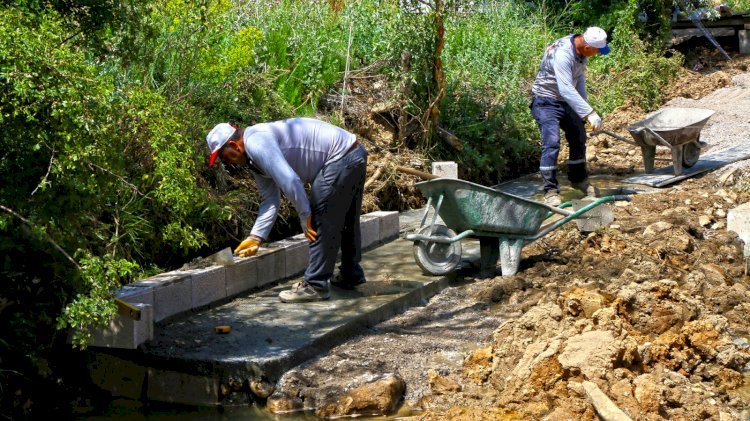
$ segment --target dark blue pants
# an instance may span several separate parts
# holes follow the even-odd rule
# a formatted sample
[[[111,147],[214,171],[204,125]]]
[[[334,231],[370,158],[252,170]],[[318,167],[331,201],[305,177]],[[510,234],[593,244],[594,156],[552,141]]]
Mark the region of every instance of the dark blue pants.
[[[319,171],[312,184],[310,196],[310,203],[312,214],[312,225],[318,235],[317,240],[310,245],[310,256],[304,279],[307,283],[316,288],[325,288],[328,280],[332,277],[339,248],[341,249],[341,273],[344,279],[357,279],[364,278],[364,273],[359,263],[361,259],[361,243],[360,220],[362,198],[366,176],[367,152],[360,144],[338,160],[328,164]]]
[[[578,183],[587,179],[586,158],[586,141],[587,137],[584,122],[565,101],[561,101],[546,97],[532,97],[531,112],[539,127],[543,144],[540,165],[540,170],[543,181],[543,188],[545,192],[551,190],[559,191],[559,184],[557,178],[557,163],[560,147],[560,128],[564,131],[569,146],[568,173],[568,178],[571,183]]]

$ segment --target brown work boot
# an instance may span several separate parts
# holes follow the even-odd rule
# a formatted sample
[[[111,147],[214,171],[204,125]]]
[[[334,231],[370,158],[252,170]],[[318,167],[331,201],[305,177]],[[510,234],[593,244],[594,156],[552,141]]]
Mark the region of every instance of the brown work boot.
[[[544,203],[550,206],[555,206],[555,207],[559,206],[562,202],[562,200],[560,194],[554,190],[549,190],[544,193]]]
[[[322,289],[315,288],[303,281],[294,284],[290,290],[282,291],[279,295],[280,300],[285,303],[293,303],[319,301],[330,299],[330,292],[328,288]]]
[[[590,183],[588,179],[578,183],[571,183],[572,187],[584,193],[588,197],[597,197],[601,194],[597,187]]]

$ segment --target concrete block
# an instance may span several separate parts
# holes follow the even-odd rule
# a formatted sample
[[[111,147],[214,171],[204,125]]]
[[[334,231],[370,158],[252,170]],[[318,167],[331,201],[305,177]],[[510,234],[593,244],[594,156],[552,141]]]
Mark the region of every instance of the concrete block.
[[[748,202],[728,211],[727,216],[727,230],[735,232],[744,243],[744,249],[743,249],[745,258],[750,257],[750,202]]]
[[[154,304],[154,288],[151,286],[140,286],[139,286],[138,282],[126,285],[118,289],[115,294],[115,297],[131,304],[135,304],[138,303],[152,305]]]
[[[164,282],[154,288],[154,321],[158,322],[175,315],[183,312],[188,311],[192,308],[192,284],[190,276],[177,272],[168,272],[161,277],[164,279],[169,279],[169,282]]]
[[[226,298],[226,270],[224,266],[212,266],[207,268],[179,271],[189,276],[192,284],[191,286],[192,290],[191,295],[192,301],[191,308],[201,307]]]
[[[253,257],[246,258],[234,257],[234,265],[226,267],[226,297],[232,297],[243,292],[255,287],[258,281],[257,260]]]
[[[88,366],[88,370],[91,381],[100,388],[108,392],[114,397],[124,397],[130,399],[141,399],[144,382],[146,378],[146,368],[130,361],[119,358],[108,354],[96,353],[94,359]]]
[[[384,242],[398,238],[400,226],[399,223],[399,213],[396,211],[378,211],[367,214],[379,218],[379,241]]]
[[[94,347],[112,348],[135,349],[140,345],[153,338],[154,307],[148,304],[134,303],[133,305],[141,310],[141,318],[137,321],[123,315],[117,314],[106,328],[97,328],[92,331],[93,336],[88,345]]]
[[[282,249],[285,256],[285,268],[284,277],[287,278],[299,275],[304,272],[308,265],[309,261],[309,242],[304,238],[296,239],[292,238],[288,238],[275,243],[278,248]]]
[[[361,249],[366,249],[375,245],[379,242],[380,234],[380,219],[376,216],[371,216],[370,214],[366,214],[360,216],[361,245]]]
[[[215,405],[219,403],[219,384],[218,380],[210,377],[195,375],[184,373],[153,368],[148,368],[147,393],[147,400],[154,401],[176,403],[194,405]]]
[[[451,178],[458,179],[458,168],[456,163],[452,161],[447,161],[443,162],[432,162],[432,174],[442,178]]]
[[[738,37],[740,54],[745,55],[750,55],[750,32],[747,28],[742,30],[738,30],[737,33]]]
[[[275,243],[271,243],[267,247],[263,247],[255,257],[257,262],[257,280],[256,287],[260,287],[279,280],[285,278],[286,274],[286,255],[283,248],[279,248]]]

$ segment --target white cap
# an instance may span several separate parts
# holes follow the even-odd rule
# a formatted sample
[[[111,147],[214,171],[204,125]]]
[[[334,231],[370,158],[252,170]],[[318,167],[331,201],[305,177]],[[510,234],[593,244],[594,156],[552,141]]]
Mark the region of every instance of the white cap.
[[[213,166],[219,151],[226,143],[237,129],[228,123],[219,123],[207,134],[206,140],[211,154],[208,166]]]
[[[607,44],[607,36],[606,32],[602,29],[598,27],[590,27],[586,29],[583,35],[583,38],[586,43],[587,44],[592,47],[597,48],[602,55],[606,55],[610,52],[610,48]]]

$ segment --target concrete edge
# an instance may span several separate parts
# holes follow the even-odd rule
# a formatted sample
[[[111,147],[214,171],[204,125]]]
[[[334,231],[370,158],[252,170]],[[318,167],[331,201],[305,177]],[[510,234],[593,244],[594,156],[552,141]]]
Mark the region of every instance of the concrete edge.
[[[222,404],[221,385],[237,379],[247,380],[252,379],[275,384],[284,373],[350,339],[365,329],[384,321],[415,306],[424,305],[428,299],[449,286],[454,277],[452,274],[438,278],[412,290],[400,297],[366,313],[361,314],[283,358],[269,361],[265,364],[252,363],[245,361],[230,362],[182,361],[150,357],[140,353],[135,355],[121,349],[96,350],[93,359],[97,364],[89,367],[92,383],[116,396],[154,401],[214,406]],[[120,373],[107,369],[114,360],[128,369]],[[172,392],[179,389],[178,395]]]
[[[133,349],[153,338],[154,323],[164,323],[191,312],[223,304],[244,293],[273,285],[303,273],[309,261],[309,248],[303,234],[264,245],[256,256],[245,258],[234,257],[234,264],[230,266],[213,265],[207,268],[169,271],[123,286],[114,292],[115,297],[133,305],[149,305],[152,316],[130,325],[119,314],[108,327],[92,329],[95,340],[88,346]],[[399,237],[399,213],[395,211],[379,211],[361,215],[360,220],[362,235],[362,250],[371,250]],[[125,334],[124,338],[116,337]]]

